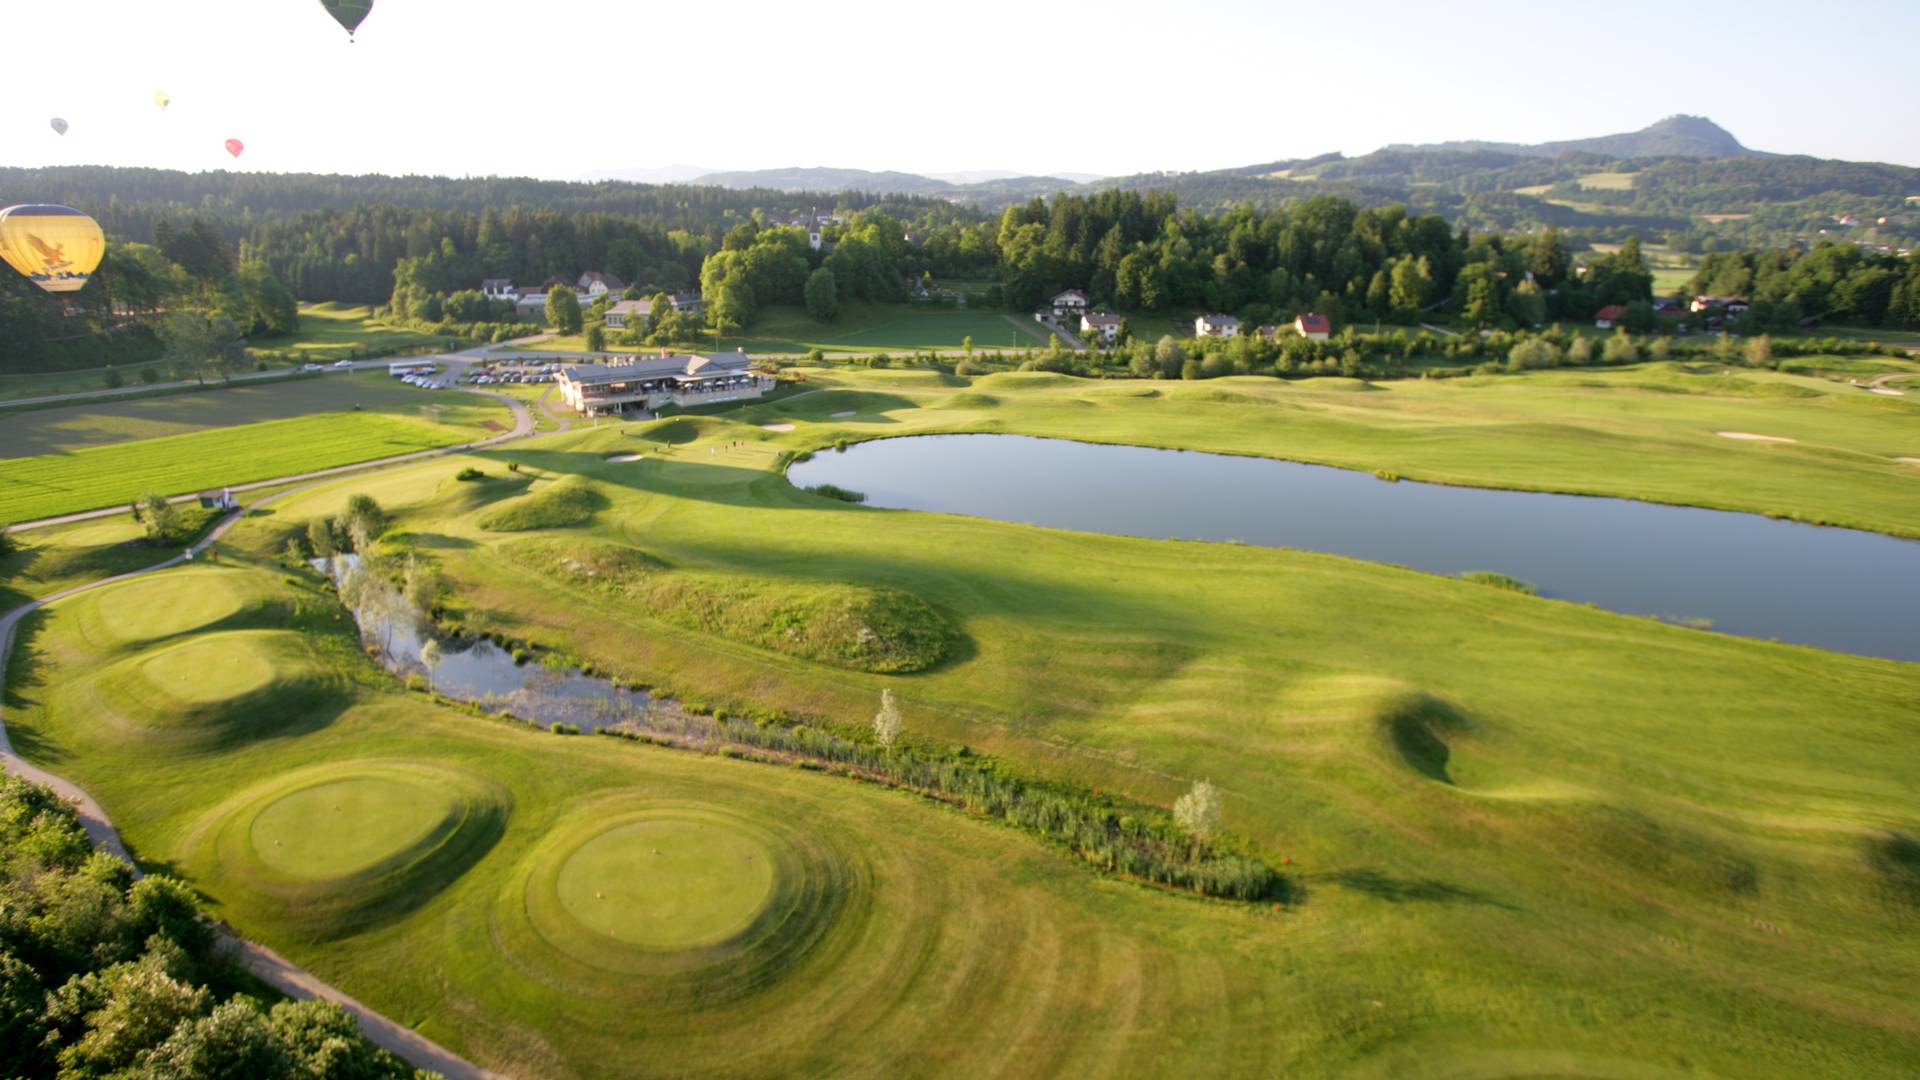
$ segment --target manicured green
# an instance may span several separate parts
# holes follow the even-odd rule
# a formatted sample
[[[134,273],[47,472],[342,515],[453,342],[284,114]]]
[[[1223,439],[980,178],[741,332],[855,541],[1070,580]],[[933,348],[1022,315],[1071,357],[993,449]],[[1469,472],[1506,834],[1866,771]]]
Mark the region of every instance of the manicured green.
[[[0,462],[0,519],[23,521],[127,503],[148,491],[176,494],[266,479],[462,443],[485,434],[470,426],[365,412],[335,412],[97,446]]]
[[[415,844],[441,824],[450,808],[444,793],[423,784],[377,776],[357,775],[314,784],[271,801],[253,820],[249,835],[254,856],[270,870],[288,878],[324,879],[348,876]]]
[[[179,554],[178,546],[156,547],[146,540],[143,528],[129,514],[10,534],[20,547],[14,555],[0,557],[0,610],[8,610],[31,598],[51,595],[65,589],[155,565]],[[182,506],[179,511],[190,534],[196,537],[219,517],[218,511]]]
[[[926,370],[806,371],[811,392],[717,416],[611,425],[317,487],[241,524],[233,554],[278,552],[290,530],[367,492],[453,584],[450,616],[713,706],[865,732],[884,687],[897,696],[909,738],[993,755],[1011,769],[1165,807],[1203,777],[1224,792],[1227,836],[1281,869],[1293,890],[1280,910],[1180,897],[1113,880],[1019,832],[843,777],[517,727],[436,708],[375,675],[322,591],[242,566],[168,571],[154,584],[194,591],[229,582],[239,607],[99,634],[124,584],[63,603],[27,627],[10,681],[9,725],[23,751],[88,785],[145,857],[183,866],[240,928],[490,1068],[516,1075],[1047,1074],[1373,1076],[1907,1076],[1918,1057],[1914,864],[1920,666],[1694,631],[1467,581],[1306,552],[1077,534],[960,517],[855,507],[795,490],[779,472],[792,455],[846,439],[936,431],[1005,431],[1282,456],[1450,482],[1630,495],[1804,515],[1920,535],[1913,403],[1801,375],[1652,366],[1369,385],[1341,379],[1100,382],[1029,373],[965,379]],[[460,776],[500,825],[459,829],[458,853],[402,877],[321,890],[353,918],[318,922],[269,891],[232,838],[292,778],[357,762],[403,762]],[[911,675],[854,671],[621,599],[658,568],[786,589],[895,589],[941,614],[955,634],[946,658]],[[659,819],[709,821],[777,865],[763,916],[664,940],[583,910],[587,893],[640,885],[608,863],[566,868],[608,831]],[[293,693],[249,730],[221,703],[193,707],[130,691],[141,657],[209,636],[255,650],[269,627],[303,651],[276,654]],[[530,539],[592,554],[619,582],[532,569],[481,520],[525,490],[521,476],[583,476],[607,501],[588,521]],[[668,911],[712,890],[679,872],[641,900]],[[1785,435],[1793,444],[1729,441],[1719,430]],[[499,480],[455,481],[473,463]]]
[[[768,847],[745,831],[719,823],[669,817],[639,820],[611,828],[585,841],[562,861],[552,885],[563,912],[589,931],[632,945],[657,949],[699,948],[723,941],[748,928],[764,908],[776,886],[774,858]]]

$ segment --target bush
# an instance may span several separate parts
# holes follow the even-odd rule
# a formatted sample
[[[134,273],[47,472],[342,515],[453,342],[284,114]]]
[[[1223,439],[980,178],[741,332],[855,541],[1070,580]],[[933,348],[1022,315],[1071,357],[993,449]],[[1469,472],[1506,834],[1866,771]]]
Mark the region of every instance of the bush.
[[[1459,575],[1462,580],[1504,590],[1530,595],[1538,595],[1537,588],[1530,583],[1497,572],[1475,571]]]
[[[557,735],[581,735],[581,729],[576,725],[570,723],[554,722],[548,727],[551,733]]]
[[[856,504],[863,503],[867,497],[862,493],[842,488],[836,485],[826,483],[807,488],[809,493],[844,502]]]
[[[573,526],[587,523],[606,503],[605,497],[584,478],[572,476],[555,483],[541,491],[511,501],[481,519],[479,525],[491,531],[522,531]]]
[[[455,476],[456,481],[468,482],[481,480],[486,478],[486,474],[477,468],[470,466],[461,469]]]

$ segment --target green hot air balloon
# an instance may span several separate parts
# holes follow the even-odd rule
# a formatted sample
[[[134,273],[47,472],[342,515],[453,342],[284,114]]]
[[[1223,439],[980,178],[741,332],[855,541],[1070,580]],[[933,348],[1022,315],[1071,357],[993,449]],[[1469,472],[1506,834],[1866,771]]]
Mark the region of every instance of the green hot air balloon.
[[[321,4],[333,18],[349,32],[351,42],[354,33],[363,20],[367,17],[373,5],[373,0],[320,0]]]

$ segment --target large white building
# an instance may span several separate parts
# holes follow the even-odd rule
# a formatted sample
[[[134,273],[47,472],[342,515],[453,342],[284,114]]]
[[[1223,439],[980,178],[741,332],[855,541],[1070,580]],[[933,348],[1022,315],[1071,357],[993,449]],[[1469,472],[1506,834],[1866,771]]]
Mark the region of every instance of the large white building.
[[[1238,336],[1240,329],[1240,320],[1234,316],[1222,314],[1203,314],[1196,318],[1194,326],[1195,337],[1211,337],[1232,338]]]
[[[641,410],[653,411],[667,404],[690,405],[757,398],[773,387],[775,380],[752,370],[750,359],[743,353],[731,353],[659,356],[606,365],[572,365],[563,368],[555,380],[563,403],[582,415],[594,416]]]

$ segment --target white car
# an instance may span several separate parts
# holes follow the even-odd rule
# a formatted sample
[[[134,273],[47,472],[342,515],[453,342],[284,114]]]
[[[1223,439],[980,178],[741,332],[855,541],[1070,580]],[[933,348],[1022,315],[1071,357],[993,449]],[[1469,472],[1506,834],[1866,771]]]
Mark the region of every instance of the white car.
[[[354,365],[352,360],[347,359],[343,359],[334,363],[332,367],[336,369],[352,369]]]
[[[308,362],[303,364],[299,367],[299,371],[304,372],[318,372],[323,370],[320,364]]]

